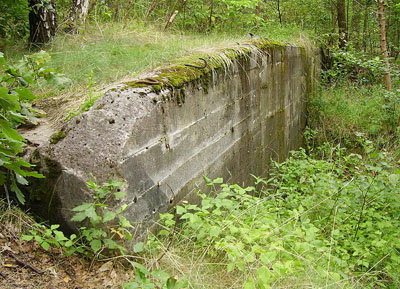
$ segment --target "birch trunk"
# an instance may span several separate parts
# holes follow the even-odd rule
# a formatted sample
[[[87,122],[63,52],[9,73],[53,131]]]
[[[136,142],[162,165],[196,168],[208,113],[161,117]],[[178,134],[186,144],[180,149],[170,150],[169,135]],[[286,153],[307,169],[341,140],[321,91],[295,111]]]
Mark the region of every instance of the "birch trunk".
[[[56,12],[54,2],[53,0],[48,3],[45,3],[41,0],[29,0],[29,4],[30,10],[29,15],[30,37],[30,43],[34,45],[40,45],[49,42],[54,36],[56,32],[57,26]]]

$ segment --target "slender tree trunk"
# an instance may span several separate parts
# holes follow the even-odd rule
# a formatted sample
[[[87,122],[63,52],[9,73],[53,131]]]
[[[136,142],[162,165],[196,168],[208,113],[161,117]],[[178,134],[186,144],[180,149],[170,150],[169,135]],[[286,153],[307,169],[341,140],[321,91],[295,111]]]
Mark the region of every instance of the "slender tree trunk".
[[[149,18],[151,14],[156,7],[158,3],[158,1],[157,0],[153,0],[146,14],[145,18],[146,22]]]
[[[98,0],[91,0],[88,8],[87,14],[89,15],[96,5]]]
[[[277,0],[277,10],[279,18],[280,23],[282,26],[282,16],[280,8],[280,0]]]
[[[209,22],[208,27],[209,25],[209,29],[211,32],[212,28],[213,21],[214,5],[214,0],[211,0],[210,7]]]
[[[164,26],[164,30],[165,32],[168,28],[173,22],[175,18],[182,9],[183,9],[187,2],[187,0],[183,0],[180,4],[179,1],[179,0],[177,0],[177,1],[174,7],[176,7],[177,11],[176,9],[171,15],[166,23],[165,28]]]
[[[337,13],[336,14],[337,10],[335,4],[330,0],[331,12],[331,25],[332,23],[331,30],[331,35],[329,39],[329,46],[333,46],[334,44],[334,39],[333,35],[337,32],[334,31],[336,31]]]
[[[346,17],[346,13],[345,0],[338,0],[337,3],[337,12],[338,24],[339,44],[339,48],[343,49],[346,45],[347,37],[347,32]]]
[[[354,46],[357,50],[359,47],[359,38],[360,30],[361,10],[361,6],[359,0],[353,0],[352,6],[352,10],[353,14],[351,21],[351,39],[354,44]]]
[[[256,11],[256,18],[255,27],[258,28],[259,26],[259,19],[261,11],[261,2],[260,0],[257,4]]]
[[[391,81],[390,70],[389,58],[387,46],[386,29],[385,3],[385,0],[377,0],[378,6],[379,30],[380,28],[380,44],[382,56],[382,58],[385,64],[386,69],[385,70],[384,78],[385,82],[385,86],[387,90],[391,90],[392,85]]]
[[[369,13],[368,8],[369,0],[366,0],[365,3],[364,11],[363,28],[363,37],[362,44],[364,53],[366,53],[367,49],[367,33],[368,29]]]
[[[72,0],[72,4],[70,12],[70,18],[71,22],[76,23],[81,22],[79,23],[84,23],[88,14],[89,6],[89,0]]]

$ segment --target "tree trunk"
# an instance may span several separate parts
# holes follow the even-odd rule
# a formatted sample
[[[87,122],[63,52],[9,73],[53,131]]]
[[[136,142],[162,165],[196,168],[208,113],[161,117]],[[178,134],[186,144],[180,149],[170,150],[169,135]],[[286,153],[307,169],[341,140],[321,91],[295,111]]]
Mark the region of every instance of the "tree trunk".
[[[280,0],[277,0],[277,10],[279,18],[280,23],[282,26],[282,16],[280,6]]]
[[[70,21],[73,23],[84,23],[88,14],[89,8],[89,0],[72,0],[72,3],[70,13]]]
[[[363,37],[362,44],[364,53],[366,53],[367,49],[367,36],[368,26],[369,16],[369,12],[368,8],[369,0],[366,0],[365,2],[364,13],[363,30]]]
[[[385,0],[377,0],[378,6],[379,30],[380,28],[380,44],[382,56],[382,58],[385,64],[385,72],[384,77],[386,90],[391,90],[391,85],[390,66],[388,56],[389,58],[387,46],[386,31],[386,26],[385,5]]]
[[[336,32],[337,12],[336,14],[337,10],[335,4],[330,0],[331,14],[331,24],[332,24],[331,28],[331,32],[329,38],[329,47],[331,47],[333,46],[335,41],[333,36]]]
[[[339,40],[339,48],[343,49],[346,45],[347,37],[347,32],[346,17],[346,13],[345,0],[338,0],[337,3],[337,10],[338,28]]]
[[[29,5],[30,9],[29,16],[30,36],[29,40],[31,44],[36,45],[40,45],[48,42],[52,39],[56,32],[57,26],[56,12],[54,2],[54,0],[51,0],[48,4],[41,0],[29,0]]]
[[[361,10],[361,6],[359,0],[353,0],[352,6],[352,10],[353,14],[351,21],[351,39],[353,42],[355,48],[358,49],[359,47],[359,38],[360,30]]]
[[[258,28],[259,26],[259,21],[261,10],[261,2],[260,0],[257,4],[256,11],[256,18],[255,27]]]
[[[208,28],[209,26],[209,31],[213,30],[212,29],[213,21],[214,5],[214,0],[211,0],[210,7],[209,21]]]

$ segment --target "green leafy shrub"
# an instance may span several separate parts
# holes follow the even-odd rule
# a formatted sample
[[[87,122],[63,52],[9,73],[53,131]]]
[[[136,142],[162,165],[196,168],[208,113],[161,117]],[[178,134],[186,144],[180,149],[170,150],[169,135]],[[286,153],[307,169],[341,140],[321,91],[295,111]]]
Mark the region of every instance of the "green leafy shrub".
[[[32,165],[23,160],[19,155],[23,150],[26,140],[20,135],[16,129],[20,126],[29,123],[34,125],[38,124],[38,120],[36,116],[41,114],[31,106],[36,97],[29,88],[30,85],[40,86],[43,81],[49,82],[53,82],[57,85],[65,85],[70,82],[63,75],[51,68],[47,67],[47,64],[50,60],[50,55],[43,51],[24,57],[14,65],[7,64],[4,54],[0,52],[0,167],[0,185],[5,185],[11,189],[16,195],[20,203],[25,204],[25,197],[18,185],[27,185],[28,181],[25,177],[31,177],[42,178],[43,176],[32,170]]]
[[[133,228],[131,224],[121,213],[127,209],[127,205],[123,204],[115,210],[108,209],[108,204],[112,199],[119,200],[127,194],[120,189],[126,184],[115,180],[111,180],[100,185],[93,181],[88,181],[86,184],[92,193],[93,202],[85,202],[78,206],[72,209],[75,213],[71,220],[77,222],[82,222],[87,221],[88,226],[80,228],[78,236],[75,233],[68,237],[64,236],[63,232],[58,230],[59,225],[57,224],[47,227],[41,224],[36,224],[37,229],[29,230],[30,234],[24,235],[22,239],[26,241],[35,241],[46,250],[52,247],[62,248],[66,249],[65,255],[70,255],[76,252],[83,254],[90,258],[97,257],[103,257],[102,252],[124,254],[127,250],[125,246],[115,239],[119,239],[120,241],[131,240],[132,236],[128,229]]]
[[[17,184],[24,185],[28,184],[26,177],[31,177],[42,178],[43,176],[35,171],[30,170],[32,165],[23,160],[18,154],[22,152],[24,146],[26,141],[16,130],[17,126],[28,121],[35,124],[37,120],[35,116],[35,111],[32,107],[32,101],[36,98],[26,86],[33,81],[32,74],[13,66],[7,64],[3,54],[0,51],[0,147],[0,163],[1,167],[0,174],[0,184],[10,188],[16,195],[20,203],[24,204],[25,200],[24,196]]]
[[[63,232],[57,229],[61,226],[59,225],[52,225],[49,227],[45,227],[47,226],[41,224],[35,223],[34,226],[38,229],[33,229],[29,230],[30,234],[23,235],[21,239],[25,241],[36,241],[43,249],[48,250],[52,247],[63,248],[69,249],[65,253],[65,255],[70,255],[76,252],[82,252],[80,248],[77,245],[77,236],[73,233],[69,238],[65,236]]]
[[[0,18],[0,34],[2,38],[22,38],[29,34],[29,24],[28,17],[29,9],[28,4],[26,0],[2,0],[0,3],[0,11],[2,11]]]
[[[88,221],[89,227],[80,227],[82,241],[89,244],[90,249],[86,251],[88,255],[98,255],[104,250],[108,250],[112,252],[118,252],[123,255],[128,249],[114,240],[118,238],[123,241],[133,239],[129,229],[134,227],[125,217],[121,215],[129,206],[123,203],[116,211],[108,210],[108,202],[113,198],[120,201],[126,194],[120,188],[126,184],[115,180],[111,180],[99,186],[95,181],[88,181],[86,184],[93,194],[93,202],[85,202],[73,209],[76,213],[71,220],[78,222]]]
[[[349,81],[364,85],[367,84],[376,84],[382,81],[385,70],[385,65],[379,57],[371,58],[358,53],[349,48],[349,50],[333,50],[330,57],[331,57],[332,65],[328,70],[322,71],[322,78],[324,82],[329,84]]]
[[[131,264],[136,268],[135,279],[123,285],[123,289],[140,289],[144,288],[149,289],[174,289],[187,288],[187,279],[180,280],[175,279],[177,278],[171,276],[167,273],[165,271],[161,270],[148,271],[146,267],[138,263],[130,261]]]
[[[366,161],[359,155],[346,153],[345,149],[337,148],[332,152],[336,157],[326,160],[318,160],[306,155],[304,150],[293,152],[291,157],[281,164],[275,163],[269,180],[258,178],[255,186],[243,188],[238,185],[224,184],[220,178],[208,183],[219,191],[215,198],[200,193],[201,205],[187,204],[177,206],[176,211],[181,223],[178,232],[180,241],[185,240],[194,245],[199,254],[205,254],[215,262],[226,263],[227,271],[247,272],[248,280],[243,284],[244,288],[270,288],[274,286],[290,286],[299,282],[306,282],[309,275],[313,276],[312,285],[330,288],[374,288],[378,286],[396,289],[400,284],[397,272],[400,264],[398,229],[400,225],[398,217],[398,210],[400,206],[400,193],[398,188],[400,170],[392,165],[388,155],[384,153],[377,154],[374,160]],[[161,216],[164,229],[160,231],[161,235],[169,235],[175,227],[174,214],[165,214]],[[264,188],[260,190],[255,189],[263,184]]]

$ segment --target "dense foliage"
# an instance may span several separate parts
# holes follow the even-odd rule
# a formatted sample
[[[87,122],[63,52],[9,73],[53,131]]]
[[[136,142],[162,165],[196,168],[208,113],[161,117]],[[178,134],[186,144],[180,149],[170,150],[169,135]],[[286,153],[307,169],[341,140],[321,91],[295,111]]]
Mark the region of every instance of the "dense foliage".
[[[398,212],[400,205],[400,196],[398,188],[400,170],[391,164],[390,156],[385,152],[377,153],[374,159],[365,159],[360,155],[347,153],[344,148],[336,147],[326,154],[333,157],[329,159],[316,159],[306,154],[304,150],[294,152],[290,158],[281,164],[275,163],[269,179],[256,178],[256,186],[244,188],[237,185],[222,184],[222,179],[210,180],[208,184],[221,192],[214,198],[201,193],[201,205],[188,204],[177,207],[176,213],[182,224],[179,230],[180,240],[193,245],[200,254],[206,254],[212,261],[226,264],[226,271],[243,271],[249,277],[243,284],[244,288],[269,288],[278,286],[301,287],[310,284],[317,287],[336,288],[375,288],[379,286],[390,288],[398,288],[400,281],[398,274],[400,263],[398,229],[399,225]],[[161,216],[165,229],[159,233],[168,236],[175,227],[175,215],[165,213]]]
[[[31,104],[35,97],[27,87],[29,83],[32,83],[39,74],[34,74],[27,61],[23,61],[17,66],[8,65],[4,57],[3,53],[0,52],[0,147],[0,162],[1,166],[0,175],[0,185],[5,185],[6,192],[9,187],[17,196],[19,202],[24,203],[25,199],[23,194],[17,184],[27,185],[28,181],[25,177],[29,176],[36,177],[44,177],[35,171],[29,170],[31,165],[22,159],[18,154],[22,152],[26,140],[15,130],[18,125],[24,124],[28,121],[34,124],[38,122]],[[35,56],[28,58],[34,62]]]

